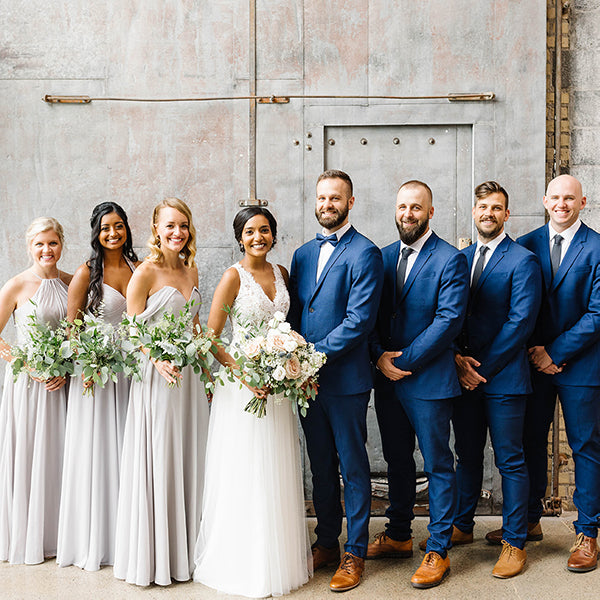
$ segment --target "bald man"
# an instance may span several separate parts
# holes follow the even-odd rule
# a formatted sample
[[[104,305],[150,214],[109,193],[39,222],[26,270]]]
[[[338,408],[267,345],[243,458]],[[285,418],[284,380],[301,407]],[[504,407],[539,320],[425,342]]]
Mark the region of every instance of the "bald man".
[[[530,480],[530,492],[528,514],[528,540],[541,540],[543,535],[539,523],[547,482],[547,438],[557,395],[561,401],[568,439],[574,459],[576,488],[573,499],[578,511],[577,519],[574,524],[577,537],[567,564],[569,571],[584,572],[596,569],[598,549],[596,541],[600,515],[600,235],[580,221],[579,214],[587,203],[580,182],[570,175],[561,175],[549,183],[543,202],[549,216],[549,223],[518,239],[519,243],[537,255],[542,267],[544,283],[542,304],[529,351],[532,374],[533,393],[527,407],[524,431],[524,449]],[[489,532],[487,541],[496,542],[498,532]]]

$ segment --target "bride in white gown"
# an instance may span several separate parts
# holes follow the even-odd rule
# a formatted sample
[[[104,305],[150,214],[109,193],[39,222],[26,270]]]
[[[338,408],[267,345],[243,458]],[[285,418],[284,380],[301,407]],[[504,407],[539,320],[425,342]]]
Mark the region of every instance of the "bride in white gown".
[[[237,382],[226,382],[224,386],[217,385],[212,404],[208,438],[201,526],[196,547],[194,580],[223,592],[257,598],[286,594],[307,582],[312,573],[312,562],[306,527],[297,419],[288,400],[278,403],[268,396],[266,416],[261,419],[243,410],[253,395],[266,398],[268,390],[242,386]],[[267,263],[266,256],[276,240],[276,221],[268,210],[250,206],[239,212],[234,221],[234,232],[245,257],[225,272],[214,294],[208,324],[219,335],[227,321],[223,306],[232,306],[233,346],[243,333],[237,320],[257,322],[270,319],[276,311],[288,312],[289,296],[286,286],[288,275],[284,268]],[[230,354],[221,348],[216,358],[224,365],[235,363]]]

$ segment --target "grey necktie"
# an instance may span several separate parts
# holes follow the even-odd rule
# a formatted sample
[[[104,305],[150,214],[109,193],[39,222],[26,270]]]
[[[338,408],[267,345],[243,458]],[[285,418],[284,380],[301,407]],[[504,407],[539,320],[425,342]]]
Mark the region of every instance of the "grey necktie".
[[[397,271],[396,286],[397,294],[397,298],[399,298],[403,289],[406,272],[408,257],[415,251],[408,247],[404,247],[401,252],[401,258],[398,264]]]
[[[561,246],[563,238],[560,234],[556,234],[553,239],[553,244],[551,252],[551,256],[552,276],[554,278],[559,267],[561,259]]]
[[[471,285],[471,289],[475,288],[484,269],[485,259],[485,254],[489,249],[486,245],[482,245],[479,250],[479,255],[474,269],[473,274]]]

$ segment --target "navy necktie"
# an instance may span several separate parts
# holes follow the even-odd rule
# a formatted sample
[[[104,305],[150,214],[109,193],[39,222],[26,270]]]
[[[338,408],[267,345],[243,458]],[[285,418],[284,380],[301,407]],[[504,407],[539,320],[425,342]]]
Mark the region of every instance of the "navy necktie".
[[[400,298],[401,293],[403,289],[407,266],[408,258],[414,251],[411,247],[404,247],[401,252],[401,258],[398,264],[397,271],[396,286],[397,294],[397,298]]]
[[[558,269],[560,265],[561,255],[561,246],[563,238],[560,234],[556,234],[553,239],[553,244],[551,252],[551,256],[552,276],[554,278]]]
[[[479,250],[479,255],[473,272],[473,276],[471,284],[471,289],[475,289],[475,288],[484,269],[485,257],[486,252],[490,249],[486,246],[482,245]]]
[[[320,247],[321,246],[326,243],[330,243],[331,245],[335,247],[338,243],[338,239],[336,234],[335,233],[328,236],[324,236],[323,234],[319,233],[316,234],[316,239],[319,243]]]

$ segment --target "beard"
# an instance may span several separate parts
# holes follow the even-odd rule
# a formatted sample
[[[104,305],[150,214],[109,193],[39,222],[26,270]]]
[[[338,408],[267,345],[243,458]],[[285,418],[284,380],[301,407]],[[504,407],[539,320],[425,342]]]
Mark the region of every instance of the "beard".
[[[396,221],[396,225],[398,230],[401,241],[405,244],[409,246],[416,242],[426,231],[428,226],[429,218],[426,218],[422,221],[411,221],[411,223],[417,223],[417,225],[409,229],[405,228],[404,223]]]
[[[487,231],[482,228],[479,221],[474,222],[479,235],[483,240],[492,240],[496,238],[502,230],[504,223],[502,222],[499,223],[497,220],[493,220],[495,227],[492,229]]]
[[[335,215],[325,217],[315,209],[315,215],[319,224],[324,228],[328,230],[334,229],[342,224],[349,214],[349,208],[347,202],[346,205],[343,209],[339,210],[335,209]]]

